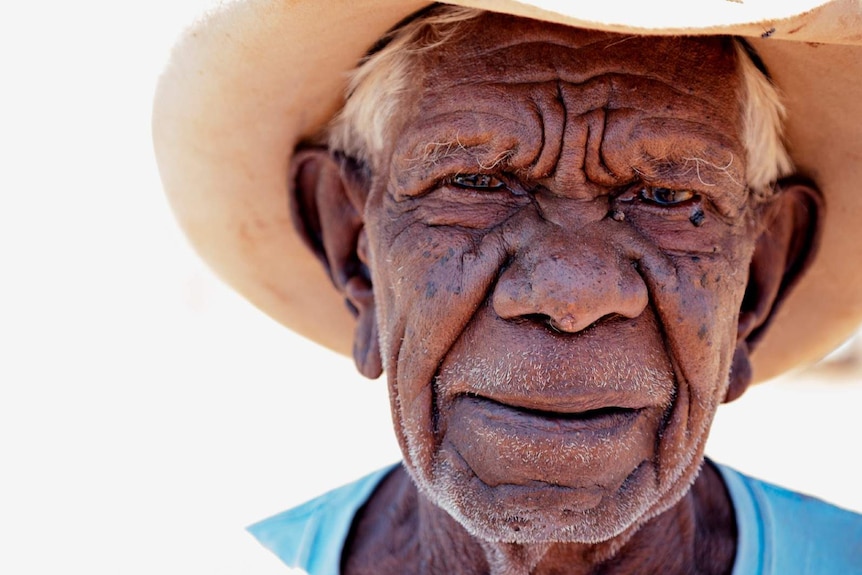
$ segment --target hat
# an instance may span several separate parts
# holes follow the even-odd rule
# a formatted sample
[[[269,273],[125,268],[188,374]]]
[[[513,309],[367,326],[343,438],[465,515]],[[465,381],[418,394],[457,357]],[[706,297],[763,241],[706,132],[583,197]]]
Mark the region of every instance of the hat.
[[[190,26],[177,43],[156,90],[153,118],[155,152],[163,185],[178,221],[196,251],[223,280],[269,316],[293,330],[341,354],[351,352],[354,320],[314,254],[303,245],[291,222],[287,204],[288,172],[294,149],[299,142],[317,133],[343,104],[348,73],[377,40],[401,20],[431,3],[418,0],[237,0],[219,3]],[[822,358],[848,338],[862,322],[862,220],[862,4],[857,0],[812,1],[724,0],[683,1],[679,0],[576,2],[545,0],[448,0],[452,3],[575,26],[621,33],[666,35],[729,34],[746,37],[762,60],[783,97],[787,108],[786,141],[798,171],[815,180],[825,198],[826,210],[818,255],[775,315],[752,356],[755,381],[763,381]]]

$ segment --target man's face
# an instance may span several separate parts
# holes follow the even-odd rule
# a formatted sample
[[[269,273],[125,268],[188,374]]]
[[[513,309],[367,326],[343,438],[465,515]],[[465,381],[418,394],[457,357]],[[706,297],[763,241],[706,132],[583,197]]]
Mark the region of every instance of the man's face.
[[[560,28],[492,14],[467,23],[456,40],[423,56],[420,84],[406,98],[366,206],[365,221],[384,365],[390,381],[395,425],[409,469],[421,490],[479,537],[512,541],[604,541],[676,503],[696,476],[712,417],[724,396],[755,237],[755,221],[747,193],[734,51],[726,41],[626,37]]]

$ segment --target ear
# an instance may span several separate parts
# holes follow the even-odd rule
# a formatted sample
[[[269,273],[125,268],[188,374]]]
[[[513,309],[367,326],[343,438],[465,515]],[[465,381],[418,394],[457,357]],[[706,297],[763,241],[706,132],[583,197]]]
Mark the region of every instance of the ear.
[[[368,378],[375,379],[382,373],[374,299],[368,264],[368,255],[363,216],[367,191],[366,180],[357,164],[342,157],[336,157],[326,148],[307,148],[297,150],[291,161],[290,184],[290,210],[294,225],[307,247],[313,251],[326,269],[333,284],[345,298],[346,304],[357,320],[353,350],[354,359],[359,371]]]
[[[767,329],[772,318],[789,292],[813,260],[820,234],[824,206],[821,194],[812,182],[799,176],[793,176],[779,181],[774,195],[762,208],[761,218],[764,228],[757,241],[750,266],[748,282],[738,321],[737,345],[733,358],[728,389],[725,402],[731,401],[742,395],[752,381],[750,354]]]

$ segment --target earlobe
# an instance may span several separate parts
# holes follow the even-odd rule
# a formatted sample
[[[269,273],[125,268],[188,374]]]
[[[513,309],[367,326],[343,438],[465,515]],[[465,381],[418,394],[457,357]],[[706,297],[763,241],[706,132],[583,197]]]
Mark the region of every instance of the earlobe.
[[[725,397],[724,402],[728,403],[735,400],[743,394],[751,383],[753,376],[748,347],[746,340],[737,341],[737,345],[732,362],[731,367],[728,386]]]
[[[359,372],[369,379],[377,379],[383,372],[379,343],[379,337],[374,307],[373,291],[370,283],[359,277],[354,277],[347,284],[347,297],[359,311],[357,315],[357,324],[354,337],[353,350],[354,361]]]
[[[764,333],[776,311],[811,262],[815,254],[820,232],[824,206],[821,194],[811,181],[798,176],[782,179],[778,184],[775,195],[763,209],[764,228],[757,241],[750,266],[748,284],[738,319],[737,343],[730,375],[730,380],[725,402],[733,401],[746,390],[753,378],[750,355]]]
[[[363,219],[364,203],[368,191],[362,187],[364,180],[348,172],[355,167],[348,162],[337,160],[326,148],[304,148],[296,151],[291,163],[289,206],[294,226],[308,248],[313,251],[327,271],[334,286],[344,296],[346,305],[357,319],[353,350],[354,359],[360,372],[371,379],[379,377],[383,371],[380,357],[373,290],[369,272]]]

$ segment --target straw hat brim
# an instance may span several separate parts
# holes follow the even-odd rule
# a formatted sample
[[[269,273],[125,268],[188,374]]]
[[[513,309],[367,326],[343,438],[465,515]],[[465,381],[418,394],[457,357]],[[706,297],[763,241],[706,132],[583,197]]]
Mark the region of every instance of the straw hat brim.
[[[177,44],[157,88],[152,119],[155,150],[163,185],[178,221],[194,248],[219,277],[277,322],[339,353],[350,353],[355,322],[316,258],[304,247],[291,225],[287,205],[287,175],[295,145],[318,131],[342,104],[347,73],[385,31],[429,2],[414,0],[368,0],[352,2],[317,0],[248,0],[221,3],[190,26]],[[859,281],[862,268],[862,192],[862,98],[862,3],[855,0],[783,2],[700,2],[656,1],[641,4],[649,8],[638,12],[629,1],[608,0],[598,3],[554,2],[550,0],[454,0],[449,2],[582,27],[637,34],[732,34],[749,38],[785,98],[788,111],[787,142],[798,170],[816,181],[826,200],[825,223],[816,260],[777,312],[753,356],[755,380],[762,381],[822,358],[850,336],[862,321]]]

